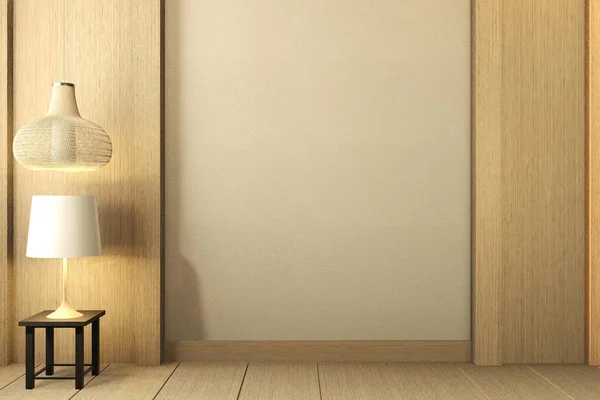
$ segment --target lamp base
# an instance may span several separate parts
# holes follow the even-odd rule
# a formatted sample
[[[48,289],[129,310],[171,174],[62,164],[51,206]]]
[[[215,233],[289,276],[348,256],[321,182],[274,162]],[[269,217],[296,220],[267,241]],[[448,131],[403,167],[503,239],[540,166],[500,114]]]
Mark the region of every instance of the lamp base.
[[[59,307],[53,313],[49,314],[46,318],[51,319],[72,319],[81,317],[83,314],[77,311],[66,302],[64,300]]]

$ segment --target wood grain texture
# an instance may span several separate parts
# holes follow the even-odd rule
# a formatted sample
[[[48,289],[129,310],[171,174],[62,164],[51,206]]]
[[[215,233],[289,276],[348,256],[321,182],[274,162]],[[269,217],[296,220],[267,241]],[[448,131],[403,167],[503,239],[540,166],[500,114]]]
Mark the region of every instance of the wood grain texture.
[[[456,364],[428,364],[406,363],[396,364],[387,364],[389,368],[406,399],[411,400],[436,400],[440,399],[449,400],[486,400],[487,396],[469,380]]]
[[[0,390],[0,399],[12,399],[27,400],[31,399],[48,400],[65,400],[70,399],[80,391],[74,388],[74,380],[36,380],[35,389],[29,390],[25,390],[25,377],[23,376],[6,387]],[[74,367],[55,367],[55,376],[73,376],[74,372]],[[84,378],[84,389],[93,380],[97,378],[88,373]],[[101,365],[101,373],[103,373],[107,365]]]
[[[501,254],[502,243],[501,238],[501,142],[502,132],[501,109],[502,76],[501,65],[501,0],[472,1],[473,10],[472,59],[473,66],[472,75],[472,263],[472,324],[473,362],[479,365],[501,365],[500,342],[500,299],[502,263]]]
[[[533,0],[507,0],[502,2],[503,33],[502,66],[503,79],[502,92],[502,242],[503,288],[501,320],[502,344],[502,362],[507,363],[584,363],[585,246],[584,159],[585,140],[584,95],[584,0],[558,0],[549,2]]]
[[[107,131],[113,143],[113,158],[106,167],[96,172],[72,173],[29,171],[18,165],[14,165],[14,280],[15,322],[43,309],[56,308],[60,297],[60,260],[26,259],[25,253],[31,196],[43,194],[62,195],[95,195],[98,201],[103,253],[101,257],[71,260],[69,273],[70,303],[78,309],[107,309],[107,314],[101,323],[101,360],[155,365],[160,362],[161,338],[160,316],[161,312],[161,96],[161,1],[68,0],[66,9],[68,25],[66,40],[67,55],[65,79],[75,83],[77,99],[82,116],[97,123]],[[61,79],[61,0],[20,0],[14,3],[14,131],[28,121],[45,115],[48,105],[51,83]],[[56,362],[73,360],[73,333],[65,330],[56,333]],[[14,359],[24,361],[24,336],[14,323]],[[38,358],[43,359],[39,345]]]
[[[137,366],[129,364],[110,364],[105,370],[86,386],[84,390],[80,391],[73,398],[78,400],[105,399],[124,400],[149,399],[153,399],[168,379],[178,365],[175,362],[154,367],[149,367]]]
[[[541,377],[527,366],[480,367],[468,364],[459,366],[471,380],[492,400],[511,400],[515,399],[540,400],[556,400],[571,399],[565,393],[558,389],[551,383]]]
[[[600,398],[600,369],[593,367],[582,365],[536,365],[531,367],[533,370],[558,387],[574,399],[581,400],[595,400]]]
[[[239,397],[240,400],[251,400],[255,399],[268,400],[286,399],[293,400],[320,400],[319,376],[316,363],[275,362],[277,363],[250,363],[248,367],[242,388]]]
[[[551,400],[558,399],[596,399],[600,397],[599,369],[582,365],[554,365],[479,367],[467,363],[423,364],[324,363],[318,365],[307,363],[255,363],[253,369],[246,370],[247,363],[213,363],[209,362],[145,367],[130,365],[112,365],[95,378],[80,392],[74,391],[72,382],[40,381],[34,391],[24,390],[23,364],[0,368],[0,382],[17,379],[4,390],[0,389],[0,398],[53,398],[62,399],[69,395],[76,399],[87,398],[133,399],[140,398],[172,399],[187,398],[231,400],[239,398],[258,399],[292,399],[296,394],[303,399],[319,398],[314,389],[314,379],[319,372],[323,399],[429,399],[460,400],[497,399]],[[72,368],[61,368],[60,374],[72,373]],[[312,388],[300,394],[303,387]]]
[[[370,400],[374,399],[383,400],[401,400],[405,398],[395,381],[392,373],[385,364],[345,363],[321,363],[319,366],[319,374],[321,389],[321,396],[323,400]]]
[[[181,363],[161,390],[156,398],[158,400],[196,398],[230,400],[237,400],[247,367],[247,363],[230,363],[206,362],[204,363]]]
[[[585,0],[560,0],[552,1],[520,0],[474,1],[473,114],[474,187],[473,322],[474,362],[483,365],[506,363],[580,363],[584,361],[585,327],[585,73]]]
[[[129,34],[135,50],[132,54],[133,72],[144,79],[131,79],[133,100],[139,112],[134,122],[134,150],[133,159],[144,160],[145,168],[137,168],[135,175],[135,217],[133,221],[137,252],[137,265],[135,313],[136,363],[144,365],[158,365],[162,359],[163,327],[163,304],[164,300],[163,275],[164,262],[163,257],[163,186],[162,182],[164,169],[162,156],[164,124],[163,94],[163,64],[162,60],[164,0],[128,2],[130,18]],[[104,2],[98,2],[99,6],[103,6]]]
[[[12,231],[11,220],[12,196],[12,156],[11,147],[12,141],[10,85],[11,73],[11,19],[12,11],[11,3],[7,0],[0,0],[0,200],[0,251],[0,366],[10,364],[12,360],[12,333],[13,327],[12,304],[12,275],[11,242]]]
[[[7,386],[17,379],[25,374],[25,364],[11,364],[7,366],[0,367],[0,390],[6,386]]]
[[[399,362],[403,361],[420,362],[465,362],[471,360],[471,341],[466,341],[166,341],[165,346],[165,359],[169,361],[307,361],[311,362],[328,361],[360,361]]]
[[[587,360],[590,365],[600,365],[600,211],[600,114],[599,110],[600,102],[600,2],[596,0],[588,0],[587,51],[587,170],[587,256],[587,281],[588,285],[587,298]]]

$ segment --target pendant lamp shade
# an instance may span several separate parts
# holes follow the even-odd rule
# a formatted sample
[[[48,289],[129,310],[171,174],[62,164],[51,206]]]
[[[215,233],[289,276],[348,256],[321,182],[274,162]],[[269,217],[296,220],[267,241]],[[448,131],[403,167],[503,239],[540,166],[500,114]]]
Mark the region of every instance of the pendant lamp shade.
[[[45,170],[68,171],[72,172],[97,170],[108,164],[112,155],[112,144],[108,135],[102,128],[94,123],[80,117],[76,101],[74,84],[65,82],[55,82],[52,87],[52,93],[49,110],[46,117],[28,123],[19,130],[13,141],[13,153],[16,160],[24,167],[31,170]]]

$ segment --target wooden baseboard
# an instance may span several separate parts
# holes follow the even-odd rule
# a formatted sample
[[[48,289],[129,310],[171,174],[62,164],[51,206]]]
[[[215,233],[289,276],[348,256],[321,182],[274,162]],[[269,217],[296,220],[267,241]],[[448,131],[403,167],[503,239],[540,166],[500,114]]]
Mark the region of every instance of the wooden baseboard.
[[[392,341],[169,341],[165,342],[165,361],[284,361],[341,362],[345,361],[368,362],[471,362],[471,341],[416,341],[394,340]]]

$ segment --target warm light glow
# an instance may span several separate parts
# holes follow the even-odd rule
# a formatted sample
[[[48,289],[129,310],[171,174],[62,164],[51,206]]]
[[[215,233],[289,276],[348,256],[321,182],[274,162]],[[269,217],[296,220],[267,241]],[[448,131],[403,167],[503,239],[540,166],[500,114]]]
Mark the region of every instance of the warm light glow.
[[[57,309],[52,313],[46,316],[51,319],[69,319],[78,318],[84,315],[75,310],[67,301],[67,278],[68,274],[67,263],[67,259],[63,257],[63,269],[62,280],[63,294],[62,301],[58,309]]]
[[[63,275],[62,279],[63,287],[61,307],[46,317],[52,319],[70,319],[83,316],[70,306],[67,300],[67,258],[95,256],[101,255],[101,243],[96,201],[94,196],[33,196],[32,200],[26,257],[39,258],[63,258]]]

